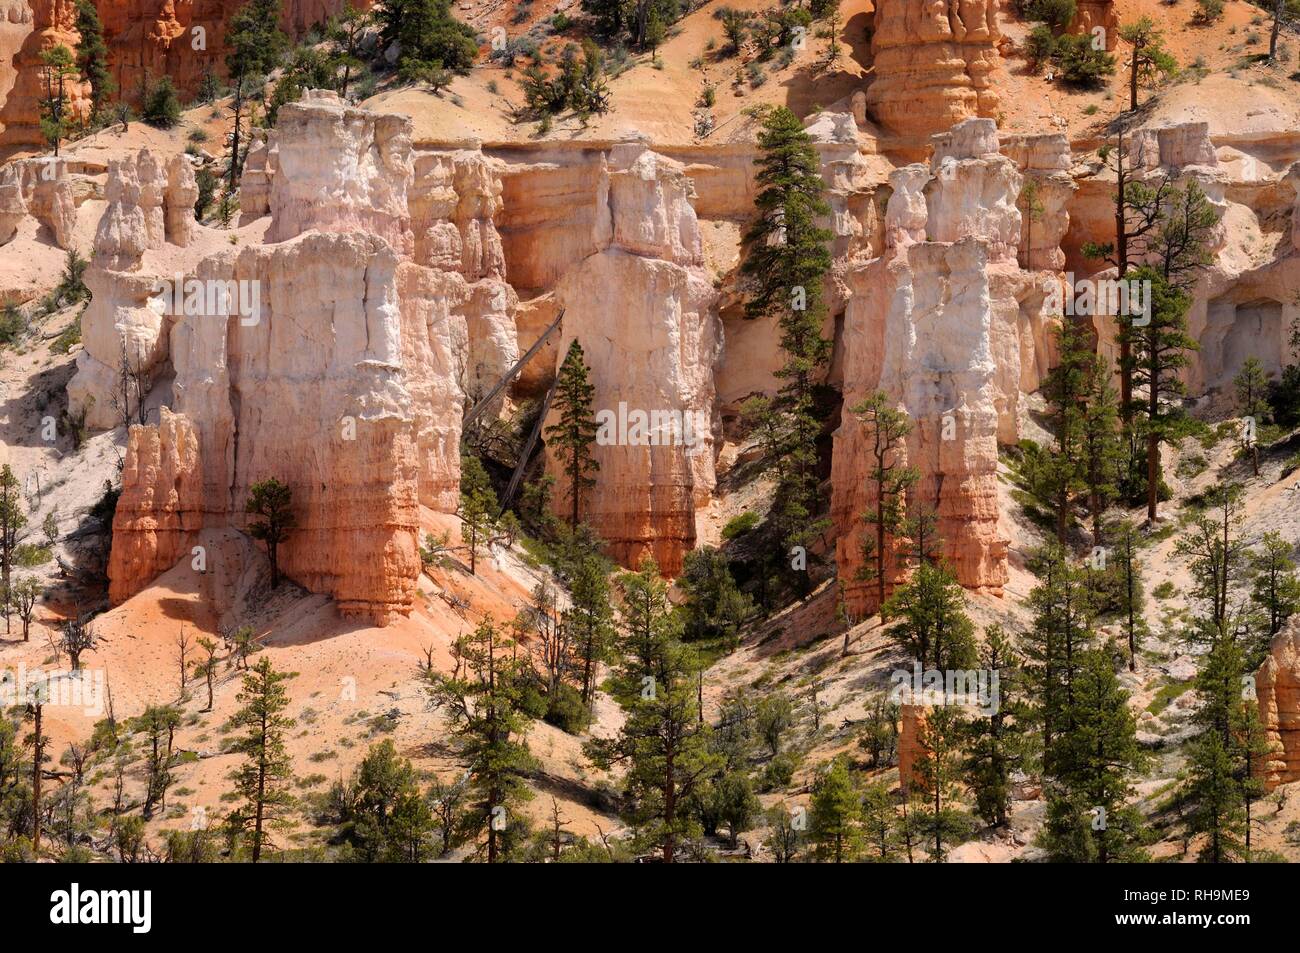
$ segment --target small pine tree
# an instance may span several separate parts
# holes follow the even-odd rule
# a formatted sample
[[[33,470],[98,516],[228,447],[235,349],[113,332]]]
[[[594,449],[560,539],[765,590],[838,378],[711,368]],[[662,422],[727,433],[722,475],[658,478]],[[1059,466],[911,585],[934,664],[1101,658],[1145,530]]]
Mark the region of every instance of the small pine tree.
[[[925,669],[965,669],[971,667],[975,654],[973,623],[965,612],[963,590],[950,571],[943,567],[926,563],[918,567],[907,584],[896,590],[882,609],[882,618],[895,621],[888,631],[889,636]]]
[[[836,758],[819,773],[813,785],[810,806],[809,834],[818,860],[824,862],[843,863],[855,860],[860,849],[862,836],[860,793],[844,756]]]
[[[61,44],[39,52],[40,68],[46,94],[41,103],[41,129],[46,140],[53,148],[56,158],[60,153],[60,141],[67,136],[72,126],[68,88],[68,84],[79,78],[72,51]]]
[[[1290,617],[1300,610],[1300,580],[1296,573],[1296,564],[1292,557],[1293,547],[1275,530],[1264,534],[1256,548],[1246,557],[1255,578],[1250,598],[1265,620],[1264,626],[1266,638],[1271,639],[1280,631]]]
[[[533,796],[524,779],[535,765],[526,740],[530,719],[523,706],[523,690],[527,678],[526,663],[513,652],[513,642],[502,637],[493,618],[485,618],[472,633],[454,643],[455,671],[449,675],[428,671],[429,693],[435,706],[446,711],[468,774],[473,799],[461,820],[462,837],[476,841],[478,850],[490,864],[505,860],[525,838],[527,823],[518,815],[517,808]]]
[[[296,799],[288,788],[293,778],[292,763],[285,746],[285,733],[297,723],[285,714],[290,702],[284,683],[297,673],[275,672],[269,659],[264,657],[243,678],[242,688],[236,699],[241,706],[229,723],[234,730],[246,729],[246,734],[236,740],[231,751],[244,757],[244,763],[234,773],[235,788],[242,804],[229,815],[228,824],[233,835],[250,836],[252,862],[258,862],[265,848],[274,846],[270,836],[272,831],[283,828]]]
[[[1177,62],[1164,46],[1164,36],[1149,17],[1143,16],[1133,23],[1121,26],[1119,33],[1121,39],[1132,45],[1129,67],[1130,111],[1137,111],[1139,86],[1150,86],[1176,73],[1178,69]]]
[[[580,344],[576,338],[570,344],[557,376],[553,399],[559,420],[545,429],[546,438],[558,458],[569,485],[568,490],[571,502],[570,528],[575,530],[580,519],[582,495],[596,485],[594,474],[600,469],[592,453],[592,445],[596,440],[598,428],[592,410],[595,388],[588,378],[589,371]]]
[[[1189,363],[1189,353],[1200,349],[1198,342],[1188,334],[1186,315],[1191,303],[1190,295],[1171,283],[1161,272],[1143,265],[1130,273],[1130,280],[1150,282],[1150,316],[1145,325],[1126,323],[1121,326],[1121,337],[1130,343],[1129,368],[1135,388],[1146,388],[1146,397],[1133,403],[1134,415],[1140,419],[1147,445],[1146,474],[1147,518],[1152,524],[1157,520],[1161,480],[1161,446],[1185,434],[1187,424],[1180,406],[1173,401],[1186,391],[1179,371]]]
[[[477,558],[480,549],[491,540],[495,526],[498,501],[485,468],[477,457],[466,454],[461,457],[461,475],[458,513],[462,526],[462,537],[468,550],[471,575],[476,574]]]
[[[157,128],[170,129],[174,127],[180,122],[182,109],[176,89],[170,78],[164,76],[149,90],[142,105],[142,117],[145,122]]]
[[[101,115],[110,95],[116,87],[109,68],[107,47],[104,40],[102,23],[91,0],[76,0],[76,28],[79,38],[77,47],[76,64],[81,76],[90,84],[92,117]]]
[[[1266,421],[1271,409],[1267,399],[1269,388],[1269,380],[1259,360],[1253,356],[1246,359],[1234,382],[1239,414],[1249,419],[1242,428],[1243,449],[1251,456],[1253,475],[1259,476],[1259,465],[1258,428]]]
[[[292,508],[292,489],[273,477],[252,484],[244,512],[260,517],[257,521],[249,523],[249,535],[266,543],[272,573],[272,588],[278,587],[280,579],[278,560],[278,551],[296,525],[296,518]]]
[[[997,696],[989,710],[971,718],[966,726],[966,747],[965,770],[979,816],[991,826],[1006,826],[1011,799],[1011,774],[1025,765],[1028,753],[1027,734],[1030,722],[1029,714],[1021,696],[1020,660],[1003,629],[995,625],[986,630],[984,644],[980,650],[980,664],[985,671],[998,674]]]
[[[864,539],[864,556],[868,561],[863,567],[862,576],[871,578],[876,587],[876,607],[884,606],[887,596],[887,587],[894,569],[892,557],[894,537],[900,532],[904,519],[904,494],[919,478],[919,471],[914,467],[904,465],[900,458],[903,442],[913,427],[905,412],[892,405],[886,393],[878,391],[852,408],[851,412],[857,417],[868,434],[870,458],[869,481],[872,485],[875,502],[875,510],[864,515],[864,519],[875,526],[875,535]]]

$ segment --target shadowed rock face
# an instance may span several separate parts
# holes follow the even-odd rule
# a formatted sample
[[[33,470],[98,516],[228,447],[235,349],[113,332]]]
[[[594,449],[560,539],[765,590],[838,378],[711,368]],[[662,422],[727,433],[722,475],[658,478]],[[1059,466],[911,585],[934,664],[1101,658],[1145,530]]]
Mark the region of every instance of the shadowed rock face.
[[[0,155],[27,147],[46,148],[47,142],[41,128],[41,103],[48,95],[42,73],[41,53],[61,44],[75,51],[79,36],[75,28],[76,8],[74,0],[3,0],[0,4],[0,77]],[[88,117],[90,86],[73,78],[64,82],[69,115],[79,121]]]
[[[1259,772],[1269,790],[1280,785],[1300,780],[1300,619],[1293,619],[1273,640],[1269,654],[1256,674],[1256,690],[1260,716],[1271,750],[1261,766]]]

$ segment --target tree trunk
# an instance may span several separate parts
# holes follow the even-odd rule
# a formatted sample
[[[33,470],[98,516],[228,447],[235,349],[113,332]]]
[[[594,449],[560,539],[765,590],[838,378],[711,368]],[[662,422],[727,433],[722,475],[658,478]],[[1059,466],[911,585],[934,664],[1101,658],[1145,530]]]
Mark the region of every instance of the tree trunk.
[[[41,732],[42,724],[43,705],[38,702],[35,706],[35,722],[33,764],[32,773],[33,807],[33,835],[32,842],[33,856],[39,859],[39,853],[41,834],[41,765],[44,748]]]

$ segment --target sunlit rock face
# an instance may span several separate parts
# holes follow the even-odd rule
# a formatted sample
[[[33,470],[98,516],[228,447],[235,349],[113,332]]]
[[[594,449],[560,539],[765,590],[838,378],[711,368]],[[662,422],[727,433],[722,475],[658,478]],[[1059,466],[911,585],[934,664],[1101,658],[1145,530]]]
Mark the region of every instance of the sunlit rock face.
[[[635,566],[645,554],[652,555],[666,574],[679,573],[684,553],[695,546],[695,507],[707,500],[714,487],[715,430],[713,366],[721,344],[714,304],[716,293],[704,268],[691,183],[679,164],[652,152],[643,143],[629,142],[612,148],[599,185],[593,240],[601,249],[565,275],[557,287],[557,297],[565,310],[557,361],[562,361],[572,339],[581,343],[595,389],[594,409],[609,426],[593,450],[600,469],[579,513],[608,544],[610,555],[624,566]],[[559,516],[571,514],[569,484],[554,449],[547,448],[547,470],[557,477],[555,504]]]
[[[912,431],[896,454],[897,463],[916,466],[920,477],[907,496],[911,511],[932,513],[945,558],[963,586],[1000,592],[1007,579],[1008,532],[999,523],[996,474],[998,444],[1018,439],[1022,391],[1035,389],[1048,366],[1053,315],[1046,306],[1051,276],[1020,269],[1021,219],[1016,204],[1023,178],[1015,162],[1002,154],[993,122],[974,118],[934,137],[932,161],[896,169],[890,180],[893,192],[886,207],[884,254],[850,271],[851,294],[844,322],[845,408],[835,437],[832,470],[832,516],[836,529],[837,569],[847,612],[858,615],[877,611],[880,599],[875,582],[860,579],[864,541],[876,531],[864,516],[876,509],[876,489],[870,478],[872,438],[850,409],[876,391],[882,391],[911,419]],[[893,540],[886,540],[886,595],[900,578]]]

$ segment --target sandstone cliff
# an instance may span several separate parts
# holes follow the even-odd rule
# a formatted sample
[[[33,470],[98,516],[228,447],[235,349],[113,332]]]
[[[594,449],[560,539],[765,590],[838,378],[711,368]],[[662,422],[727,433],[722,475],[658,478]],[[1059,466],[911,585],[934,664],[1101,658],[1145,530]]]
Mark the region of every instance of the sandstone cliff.
[[[159,247],[189,241],[196,226],[178,211],[193,204],[193,179],[179,156],[167,169],[148,151],[112,166],[93,264],[86,279],[96,293],[82,327],[86,346],[69,390],[74,412],[85,411],[92,426],[114,426],[121,418],[113,407],[121,355],[147,376],[171,371],[171,410],[158,425],[133,428],[129,505],[114,537],[113,596],[119,599],[139,589],[183,547],[179,540],[194,527],[247,529],[244,502],[253,483],[273,476],[292,488],[297,526],[279,553],[284,575],[311,590],[333,595],[341,613],[383,624],[410,611],[418,572],[419,504],[450,513],[456,506],[467,325],[463,310],[473,290],[461,273],[411,262],[413,244],[407,195],[413,173],[408,120],[351,109],[331,95],[315,95],[286,109],[265,183],[271,215],[267,243],[227,247],[184,265],[185,287],[228,289],[236,299],[213,311],[211,297],[180,310],[156,289]],[[351,199],[335,206],[312,198],[327,188]],[[331,161],[311,163],[311,151],[329,143]],[[180,431],[197,452],[179,453]]]
[[[652,554],[665,574],[679,573],[684,553],[695,545],[695,507],[707,500],[714,486],[715,427],[713,369],[721,344],[713,303],[715,292],[702,265],[701,241],[692,201],[692,186],[680,165],[633,141],[614,146],[600,180],[592,241],[601,249],[563,277],[556,293],[566,312],[558,354],[561,361],[571,340],[579,340],[591,369],[596,414],[630,421],[635,414],[646,415],[646,427],[615,426],[607,439],[598,437],[594,455],[600,466],[596,486],[582,506],[582,516],[608,544],[610,555],[624,566],[635,566],[643,555]],[[546,468],[556,476],[556,513],[565,514],[569,488],[557,459],[548,451]],[[617,289],[617,307],[611,307],[610,289]]]
[[[910,417],[913,428],[897,460],[916,467],[921,478],[908,494],[909,510],[933,513],[944,556],[964,586],[999,591],[1007,579],[1007,533],[999,524],[996,476],[998,443],[1018,438],[1021,390],[1036,387],[1049,362],[1047,341],[1053,316],[1043,311],[1050,275],[1022,271],[1016,262],[1022,238],[1021,216],[1016,204],[1023,178],[1013,161],[1000,153],[997,132],[990,120],[969,120],[934,138],[931,164],[907,166],[891,174],[892,195],[886,209],[884,254],[853,269],[844,332],[844,412],[835,437],[832,470],[832,516],[836,529],[837,568],[847,611],[856,615],[878,610],[878,593],[856,576],[863,563],[864,513],[875,508],[875,486],[869,483],[869,437],[850,409],[878,389]],[[898,571],[889,540],[886,573],[896,582]]]
[[[881,0],[876,6],[872,47],[875,78],[867,90],[867,109],[884,128],[904,137],[913,137],[919,149],[927,137],[969,117],[994,117],[1000,108],[994,73],[1000,69],[998,48],[997,4],[992,0]]]

